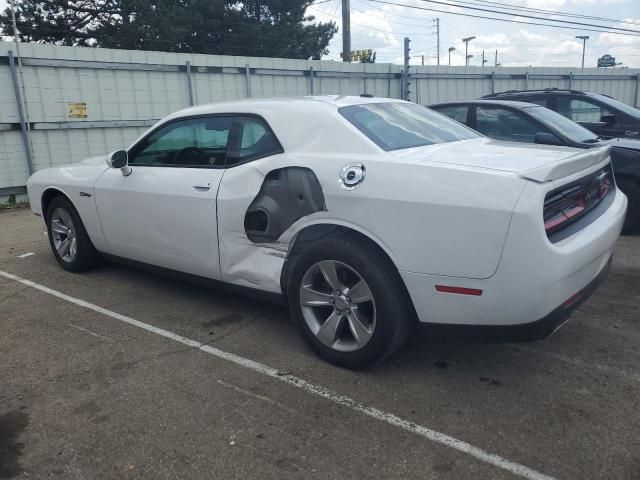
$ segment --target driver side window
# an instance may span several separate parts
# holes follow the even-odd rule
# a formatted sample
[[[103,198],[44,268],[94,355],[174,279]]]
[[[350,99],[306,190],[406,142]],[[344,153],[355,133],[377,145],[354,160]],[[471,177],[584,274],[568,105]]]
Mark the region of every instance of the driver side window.
[[[182,120],[170,123],[157,130],[135,147],[129,156],[129,165],[136,166],[156,166],[198,168],[223,168],[226,162],[229,133],[232,122],[232,117],[207,117]]]

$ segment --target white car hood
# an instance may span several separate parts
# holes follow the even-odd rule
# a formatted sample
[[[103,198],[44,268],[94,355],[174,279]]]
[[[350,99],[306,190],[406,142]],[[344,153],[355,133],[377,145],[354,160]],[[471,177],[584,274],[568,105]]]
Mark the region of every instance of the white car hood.
[[[409,149],[394,151],[390,153],[408,161],[426,161],[502,171],[514,173],[528,179],[541,182],[558,179],[576,172],[590,167],[605,160],[609,155],[609,147],[585,150],[566,147],[499,141],[484,137],[476,139],[438,144]]]
[[[107,155],[102,155],[100,156],[92,157],[85,159],[77,163],[84,165],[98,165],[105,164],[106,166],[106,161]]]

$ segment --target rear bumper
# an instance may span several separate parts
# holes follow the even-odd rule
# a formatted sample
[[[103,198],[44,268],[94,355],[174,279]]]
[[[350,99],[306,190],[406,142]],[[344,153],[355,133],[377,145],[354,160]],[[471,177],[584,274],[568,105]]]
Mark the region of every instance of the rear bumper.
[[[549,241],[539,219],[540,211],[532,215],[533,208],[526,205],[514,214],[498,268],[490,278],[480,280],[447,276],[419,274],[405,271],[400,272],[411,297],[419,319],[423,323],[460,326],[465,328],[476,327],[478,335],[485,336],[484,331],[491,333],[492,329],[505,338],[518,339],[541,338],[550,333],[565,321],[571,313],[593,292],[606,276],[626,213],[627,198],[617,190],[609,207],[586,227],[572,235],[555,243]],[[440,285],[458,287],[482,292],[478,295],[448,293],[435,289]]]
[[[524,342],[542,339],[553,333],[566,323],[570,318],[572,313],[590,297],[603,282],[606,278],[610,270],[613,257],[610,257],[601,271],[584,289],[577,293],[575,299],[559,306],[549,314],[538,320],[529,323],[509,325],[467,325],[463,324],[457,325],[446,325],[440,324],[437,328],[441,332],[464,338],[472,339],[477,341],[500,342]]]

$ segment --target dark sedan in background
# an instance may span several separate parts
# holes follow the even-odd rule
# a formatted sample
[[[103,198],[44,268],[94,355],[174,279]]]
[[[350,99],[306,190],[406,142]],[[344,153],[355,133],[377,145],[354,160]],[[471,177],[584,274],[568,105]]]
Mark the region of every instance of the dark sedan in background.
[[[640,230],[640,141],[620,138],[612,138],[600,137],[578,124],[555,112],[536,104],[515,101],[493,100],[475,100],[473,101],[451,102],[432,105],[431,108],[456,120],[485,135],[499,140],[565,146],[584,149],[609,145],[617,184],[622,191],[628,196],[629,202],[627,217],[624,228],[625,234]]]
[[[640,110],[617,100],[607,95],[577,90],[569,90],[553,88],[538,90],[513,90],[484,96],[483,99],[506,100],[520,101],[537,104],[557,112],[590,130],[598,135],[613,137],[640,138]]]

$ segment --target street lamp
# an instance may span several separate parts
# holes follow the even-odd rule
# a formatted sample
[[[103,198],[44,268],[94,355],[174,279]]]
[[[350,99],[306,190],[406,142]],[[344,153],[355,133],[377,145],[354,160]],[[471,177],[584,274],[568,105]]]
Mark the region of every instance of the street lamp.
[[[473,54],[469,54],[467,55],[466,56],[466,66],[469,66],[469,62],[471,58],[475,57],[474,56]]]
[[[456,48],[454,47],[449,47],[448,50],[448,63],[450,67],[451,65],[451,52],[456,50]]]
[[[466,66],[468,66],[468,61],[470,57],[469,58],[468,51],[468,43],[472,40],[476,38],[475,36],[470,36],[472,37],[467,37],[462,39],[462,40],[465,44],[465,55],[467,60],[466,61]]]
[[[586,40],[590,38],[589,36],[578,36],[574,37],[577,39],[581,39],[583,42],[582,61],[582,68],[584,68],[585,53],[586,45]]]

